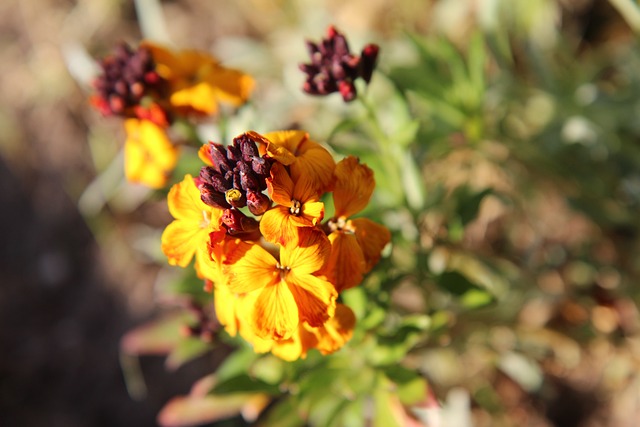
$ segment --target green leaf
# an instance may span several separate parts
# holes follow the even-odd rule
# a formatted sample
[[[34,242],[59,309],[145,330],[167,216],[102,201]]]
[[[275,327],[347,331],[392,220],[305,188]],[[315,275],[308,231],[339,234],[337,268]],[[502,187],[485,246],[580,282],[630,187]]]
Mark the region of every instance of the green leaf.
[[[279,386],[268,383],[262,380],[251,377],[246,374],[242,374],[220,382],[214,387],[211,393],[217,395],[222,395],[236,393],[263,393],[275,396],[280,394]]]
[[[447,271],[436,277],[436,282],[440,288],[454,295],[458,296],[462,305],[467,308],[478,308],[489,304],[495,301],[495,297],[487,290],[470,281],[466,276],[456,271]]]
[[[412,370],[399,365],[393,365],[384,369],[384,372],[389,379],[397,386],[396,391],[401,402],[405,405],[413,405],[424,400],[427,396],[427,392],[428,388],[426,380],[416,370]]]
[[[165,366],[170,370],[175,370],[186,363],[204,354],[213,348],[212,344],[205,342],[200,339],[192,337],[189,337],[178,343],[177,347],[173,349],[165,361]]]
[[[216,374],[219,381],[224,381],[242,374],[248,372],[250,367],[260,356],[254,352],[252,348],[248,346],[237,348],[233,353],[228,356],[217,370]]]

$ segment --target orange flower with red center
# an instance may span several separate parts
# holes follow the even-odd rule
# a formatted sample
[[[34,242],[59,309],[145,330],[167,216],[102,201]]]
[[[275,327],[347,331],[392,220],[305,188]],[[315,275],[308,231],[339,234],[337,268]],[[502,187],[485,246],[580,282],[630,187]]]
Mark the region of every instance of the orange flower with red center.
[[[319,201],[319,195],[312,181],[307,176],[301,176],[295,183],[291,178],[283,165],[276,163],[271,167],[271,179],[267,180],[269,196],[277,205],[265,212],[260,222],[260,230],[265,239],[270,242],[282,245],[295,242],[298,237],[298,227],[314,227],[320,223],[324,216],[324,204]]]
[[[243,294],[260,290],[251,313],[247,313],[247,317],[251,318],[253,329],[259,338],[279,340],[290,338],[302,321],[314,327],[322,326],[334,313],[337,293],[333,285],[323,277],[317,275],[324,265],[330,252],[330,246],[324,234],[318,230],[302,229],[297,242],[280,247],[279,260],[262,247],[256,244],[245,250],[241,248],[229,254],[227,260],[228,287],[232,293]]]

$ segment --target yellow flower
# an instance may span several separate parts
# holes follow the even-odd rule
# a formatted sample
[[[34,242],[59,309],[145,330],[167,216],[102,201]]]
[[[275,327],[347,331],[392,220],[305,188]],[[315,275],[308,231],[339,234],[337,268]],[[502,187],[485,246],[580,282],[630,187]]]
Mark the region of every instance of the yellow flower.
[[[141,120],[132,118],[124,121],[127,137],[124,150],[125,162],[125,175],[130,182],[140,183],[153,188],[162,188],[166,183],[177,162],[178,156],[178,149],[171,143],[163,129],[149,120]]]
[[[238,247],[239,250],[229,253],[227,259],[228,286],[231,293],[242,294],[260,291],[251,312],[244,313],[251,321],[255,333],[259,338],[279,340],[291,338],[301,322],[306,322],[315,327],[323,325],[334,313],[337,294],[333,285],[323,277],[315,275],[325,263],[330,251],[330,247],[325,235],[318,230],[305,228],[300,233],[299,242],[281,247],[279,261],[260,245],[253,245],[248,248]]]
[[[299,227],[314,227],[321,222],[324,216],[324,204],[319,201],[318,193],[307,176],[302,176],[294,183],[283,165],[275,162],[271,169],[271,179],[267,180],[269,197],[278,204],[263,214],[260,224],[260,231],[267,241],[283,245],[297,242]]]
[[[235,106],[240,106],[246,102],[255,84],[251,77],[237,70],[225,68],[212,56],[205,52],[186,50],[176,52],[148,42],[142,44],[149,49],[156,64],[157,73],[169,82],[171,89],[169,101],[174,108],[191,110],[208,115],[217,114],[219,102],[225,103]]]
[[[335,179],[333,196],[336,216],[327,223],[332,231],[329,236],[332,247],[331,255],[325,269],[325,273],[331,282],[335,285],[338,292],[358,285],[362,280],[364,274],[370,271],[379,260],[383,248],[390,241],[391,235],[387,228],[366,218],[361,218],[350,220],[349,217],[361,211],[368,203],[375,186],[373,171],[365,165],[360,163],[356,157],[350,156],[337,163],[335,170]]]
[[[195,267],[199,277],[206,278],[215,281],[220,280],[220,270],[211,258],[209,245],[211,240],[218,241],[223,239],[225,235],[224,229],[221,225],[222,210],[207,205],[201,201],[199,191],[191,175],[186,175],[183,181],[174,185],[167,196],[170,214],[176,219],[167,226],[162,235],[161,242],[162,251],[168,258],[169,264],[186,267],[195,256],[196,260]]]

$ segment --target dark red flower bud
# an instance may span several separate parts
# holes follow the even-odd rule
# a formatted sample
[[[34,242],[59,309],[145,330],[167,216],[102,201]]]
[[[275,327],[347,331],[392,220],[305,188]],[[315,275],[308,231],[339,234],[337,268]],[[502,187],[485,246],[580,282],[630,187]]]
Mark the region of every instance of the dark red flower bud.
[[[202,184],[200,187],[201,199],[204,203],[210,206],[217,207],[223,209],[229,208],[232,206],[225,199],[224,195],[214,189],[211,185],[207,184]]]
[[[261,215],[269,209],[271,205],[271,201],[268,196],[262,193],[255,192],[251,191],[247,191],[247,207],[251,213],[258,216]]]
[[[246,233],[255,231],[258,227],[258,223],[253,219],[248,217],[243,213],[236,209],[225,209],[222,215],[222,222],[225,226],[230,234]]]

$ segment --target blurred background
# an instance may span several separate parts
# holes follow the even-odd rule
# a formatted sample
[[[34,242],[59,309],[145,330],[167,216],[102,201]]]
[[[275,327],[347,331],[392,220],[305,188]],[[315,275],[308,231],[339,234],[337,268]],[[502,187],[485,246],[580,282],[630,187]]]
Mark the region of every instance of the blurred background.
[[[515,2],[497,0],[353,1],[264,0],[228,1],[4,0],[0,6],[0,426],[153,426],[158,411],[170,397],[188,392],[192,382],[211,371],[216,357],[205,357],[169,373],[160,358],[144,357],[133,367],[145,378],[147,393],[138,399],[130,398],[122,371],[118,340],[128,330],[153,316],[158,308],[157,289],[173,275],[159,251],[159,236],[170,219],[163,196],[123,182],[121,149],[124,135],[120,121],[102,118],[88,103],[89,83],[97,70],[93,59],[106,55],[122,39],[134,45],[146,36],[179,47],[211,51],[228,65],[245,70],[259,81],[255,104],[231,125],[240,133],[245,122],[263,131],[302,125],[320,138],[329,136],[321,115],[315,120],[318,102],[303,95],[296,64],[307,61],[303,40],[321,38],[328,24],[335,24],[357,49],[370,41],[382,45],[381,69],[402,87],[403,71],[417,58],[406,42],[408,32],[443,39],[465,52],[474,31],[509,35],[493,47],[499,52],[511,51],[509,64],[492,63],[479,122],[465,122],[466,130],[432,126],[417,137],[447,142],[418,152],[426,191],[444,185],[451,189],[463,182],[484,183],[509,197],[488,199],[460,238],[451,237],[455,227],[445,225],[446,208],[423,215],[414,230],[429,253],[430,269],[452,256],[451,245],[440,245],[443,231],[465,252],[497,261],[501,278],[513,285],[502,293],[509,309],[489,309],[449,324],[448,332],[436,334],[419,359],[439,399],[458,386],[472,391],[474,425],[585,426],[633,426],[640,418],[640,340],[637,334],[638,210],[640,199],[639,53],[634,31],[640,28],[639,16],[633,0],[542,0]],[[513,348],[516,341],[538,362],[533,369],[526,358],[504,357],[498,370],[486,370],[489,353]],[[337,112],[346,107],[334,99],[327,104]],[[474,134],[488,144],[468,145]],[[399,304],[409,304],[398,291]],[[212,126],[208,139],[217,139]]]

